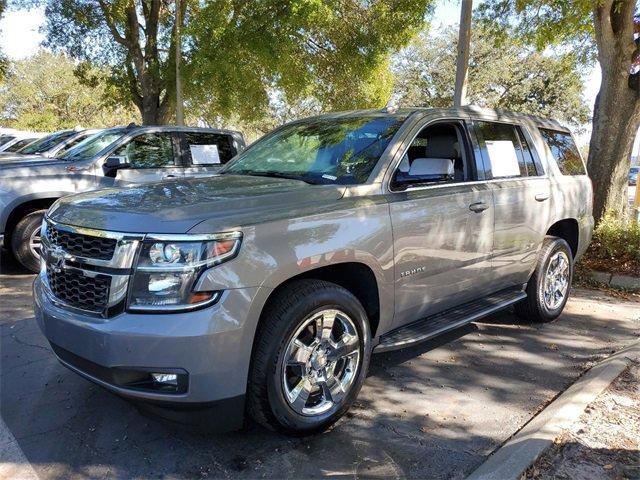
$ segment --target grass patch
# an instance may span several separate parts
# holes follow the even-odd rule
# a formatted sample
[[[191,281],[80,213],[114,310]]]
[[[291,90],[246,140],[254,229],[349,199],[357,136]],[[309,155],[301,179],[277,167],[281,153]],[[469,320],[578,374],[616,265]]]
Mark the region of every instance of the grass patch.
[[[580,262],[581,266],[587,269],[625,275],[640,277],[640,223],[630,222],[609,218],[605,218],[598,225],[594,231],[592,242]]]

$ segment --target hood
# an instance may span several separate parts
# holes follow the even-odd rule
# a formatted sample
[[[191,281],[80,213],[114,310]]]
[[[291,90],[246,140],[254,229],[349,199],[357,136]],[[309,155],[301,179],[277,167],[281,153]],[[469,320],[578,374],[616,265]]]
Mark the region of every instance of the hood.
[[[211,177],[174,180],[136,186],[106,189],[65,197],[57,202],[48,212],[53,221],[71,225],[128,233],[185,233],[205,220],[212,233],[294,215],[309,206],[316,210],[331,207],[344,193],[345,187],[333,185],[311,185],[295,180],[234,175],[221,175]]]
[[[10,168],[52,165],[69,164],[69,162],[60,159],[44,157],[35,155],[8,155],[0,157],[0,170]]]

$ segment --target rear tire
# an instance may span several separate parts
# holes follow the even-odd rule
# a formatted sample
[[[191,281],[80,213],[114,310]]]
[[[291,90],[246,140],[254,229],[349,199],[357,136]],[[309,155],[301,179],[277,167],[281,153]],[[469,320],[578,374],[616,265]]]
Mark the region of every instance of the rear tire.
[[[515,309],[516,314],[526,320],[533,322],[549,322],[557,318],[562,312],[569,297],[573,275],[573,257],[571,249],[565,240],[557,237],[546,237],[538,256],[537,264],[526,288],[527,298],[516,304]]]
[[[37,241],[37,247],[39,250],[40,238],[39,234],[43,217],[47,210],[38,210],[25,215],[17,224],[12,234],[11,241],[11,250],[15,257],[22,266],[33,273],[37,273],[40,268],[40,257],[35,249]]]
[[[268,428],[291,434],[310,434],[322,431],[334,423],[346,412],[357,396],[366,376],[371,352],[371,336],[366,313],[357,298],[349,291],[335,284],[319,280],[300,280],[291,284],[276,294],[264,313],[256,337],[247,393],[248,412],[255,421]]]

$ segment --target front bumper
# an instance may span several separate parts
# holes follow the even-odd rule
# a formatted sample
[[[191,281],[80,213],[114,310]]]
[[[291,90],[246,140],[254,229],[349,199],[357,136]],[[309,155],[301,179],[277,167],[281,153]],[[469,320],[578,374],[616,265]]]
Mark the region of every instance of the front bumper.
[[[98,319],[67,310],[55,305],[47,295],[40,276],[34,281],[35,316],[40,328],[63,364],[84,377],[122,396],[162,406],[192,408],[210,404],[232,406],[221,413],[227,421],[232,417],[241,423],[254,333],[259,313],[253,311],[255,303],[259,303],[269,294],[261,288],[232,289],[224,292],[218,303],[205,309],[182,313],[152,314],[124,313],[108,319]],[[162,372],[177,371],[187,373],[187,383],[183,393],[168,393],[132,387],[117,381],[119,373],[132,371]]]

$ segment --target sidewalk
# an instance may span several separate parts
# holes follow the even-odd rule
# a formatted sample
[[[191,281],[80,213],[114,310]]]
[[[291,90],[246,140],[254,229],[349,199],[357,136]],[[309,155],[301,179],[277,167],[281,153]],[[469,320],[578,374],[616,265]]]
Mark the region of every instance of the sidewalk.
[[[640,442],[638,429],[640,425],[640,366],[634,365],[623,372],[609,388],[599,396],[597,400],[589,405],[580,419],[555,442],[528,470],[526,478],[538,480],[553,478],[597,478],[602,480],[629,479],[640,479]]]

